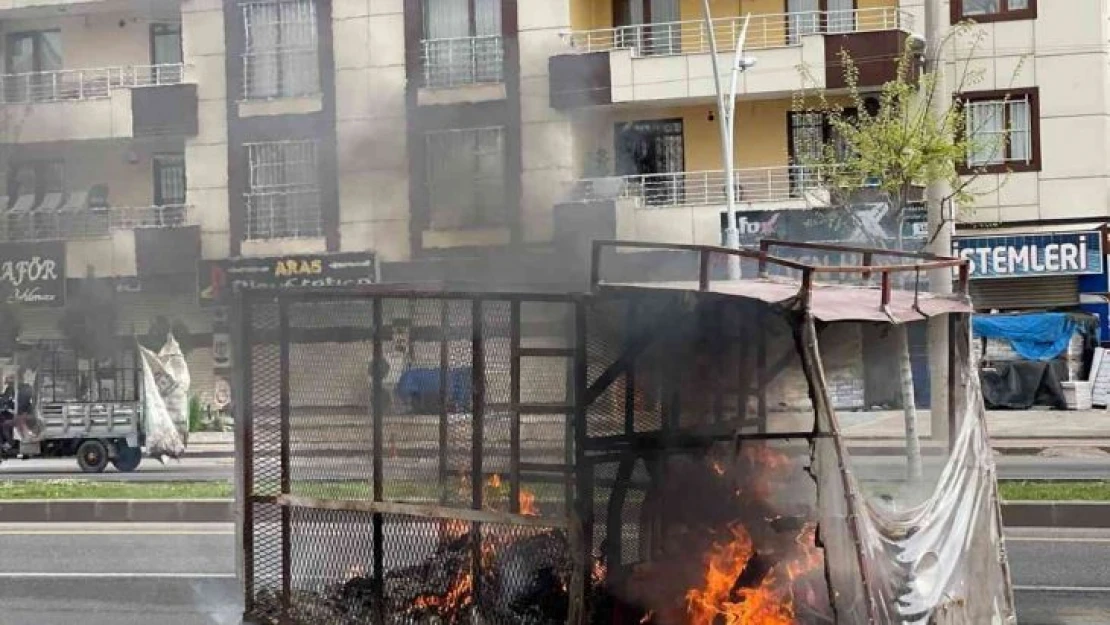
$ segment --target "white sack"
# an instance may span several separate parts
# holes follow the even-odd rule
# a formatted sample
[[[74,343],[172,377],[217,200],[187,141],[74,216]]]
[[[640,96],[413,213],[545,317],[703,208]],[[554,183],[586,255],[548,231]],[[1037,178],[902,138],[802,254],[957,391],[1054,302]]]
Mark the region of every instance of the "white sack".
[[[149,455],[158,458],[167,456],[175,458],[180,457],[185,451],[181,436],[170,415],[161,391],[162,387],[173,388],[177,385],[173,378],[169,376],[156,354],[142,346],[138,346],[141,355],[143,374],[143,425],[146,436],[146,445]]]

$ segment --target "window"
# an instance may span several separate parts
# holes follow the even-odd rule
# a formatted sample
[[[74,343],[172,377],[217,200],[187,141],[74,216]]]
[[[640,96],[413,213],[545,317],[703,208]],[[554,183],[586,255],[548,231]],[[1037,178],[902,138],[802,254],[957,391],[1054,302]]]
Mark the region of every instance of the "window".
[[[820,184],[820,172],[814,163],[823,161],[825,147],[830,144],[835,147],[837,154],[845,154],[849,149],[844,140],[835,130],[824,113],[816,112],[790,112],[788,116],[789,159],[791,164],[789,173],[790,195],[796,197]],[[848,109],[842,113],[845,119],[854,119],[857,114],[855,109]]]
[[[319,74],[317,20],[315,5],[312,0],[253,2],[242,5],[245,34],[244,69],[244,98],[249,99],[265,99],[314,95],[319,93]]]
[[[681,54],[682,37],[680,22],[680,8],[677,0],[617,0],[613,6],[614,26],[618,27],[616,34],[617,47],[633,49],[637,55],[647,56]]]
[[[1037,0],[951,0],[951,20],[953,24],[969,19],[979,23],[986,22],[1031,19],[1037,18]]]
[[[994,173],[1010,171],[1036,171],[1040,169],[1039,139],[1039,112],[1036,89],[966,94],[962,96],[965,115],[965,132],[970,137],[966,160],[967,169],[979,172]]]
[[[625,176],[643,197],[646,204],[653,206],[673,205],[682,202],[685,182],[684,125],[682,119],[647,120],[617,124],[614,130],[614,148],[616,156],[616,172],[618,176]]]
[[[58,98],[56,76],[49,73],[63,69],[61,38],[60,32],[56,30],[26,32],[7,34],[5,54],[4,98],[7,103],[19,103],[33,101],[50,101]]]
[[[186,203],[186,172],[184,154],[158,154],[153,157],[154,195],[154,206],[180,206]]]
[[[505,164],[504,128],[498,127],[428,132],[426,140],[431,227],[435,229],[457,229],[504,226],[506,221]]]
[[[429,0],[424,3],[423,82],[425,87],[438,88],[481,83],[498,83],[503,81],[503,45],[500,0]]]
[[[247,144],[249,178],[246,199],[247,222],[246,239],[303,238],[321,236],[321,210],[318,183],[317,147],[314,141],[282,141]]]
[[[64,163],[60,160],[38,160],[13,163],[9,168],[7,184],[9,203],[13,205],[22,197],[32,197],[37,198],[35,205],[46,193],[63,193],[65,189],[65,174]]]
[[[180,23],[157,23],[151,25],[151,84],[176,84],[183,81],[183,57],[181,27]]]

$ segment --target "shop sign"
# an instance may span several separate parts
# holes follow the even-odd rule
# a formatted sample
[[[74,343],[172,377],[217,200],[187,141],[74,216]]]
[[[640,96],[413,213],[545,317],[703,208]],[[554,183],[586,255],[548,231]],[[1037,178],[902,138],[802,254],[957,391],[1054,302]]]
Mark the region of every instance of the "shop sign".
[[[962,237],[954,240],[954,251],[959,257],[971,261],[971,278],[992,278],[1102,274],[1104,269],[1104,262],[1101,232],[1054,233],[1004,236]]]
[[[198,290],[202,306],[226,302],[228,297],[238,289],[342,288],[369,285],[375,282],[376,271],[374,255],[369,253],[340,253],[313,255],[292,255],[276,257],[232,259],[217,261],[201,261],[198,270]]]
[[[66,290],[65,261],[65,241],[45,241],[30,243],[6,243],[0,247],[0,296],[8,303],[31,306],[47,307],[64,305]]]

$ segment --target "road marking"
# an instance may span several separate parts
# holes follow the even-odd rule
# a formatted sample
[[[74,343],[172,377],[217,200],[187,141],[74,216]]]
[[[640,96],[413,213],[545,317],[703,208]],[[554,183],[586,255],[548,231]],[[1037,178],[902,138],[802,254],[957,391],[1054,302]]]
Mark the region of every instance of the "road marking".
[[[1012,590],[1023,592],[1047,592],[1070,593],[1110,593],[1110,587],[1084,587],[1062,586],[1031,586],[1015,585]]]
[[[0,530],[0,536],[71,536],[94,535],[126,535],[131,536],[135,535],[152,536],[232,536],[235,532],[224,530],[154,530],[132,529],[93,529],[45,530],[29,529],[25,530]]]
[[[112,572],[0,572],[0,578],[34,578],[39,579],[62,578],[100,578],[123,579],[237,579],[236,574],[222,573],[152,573]]]
[[[1017,536],[1005,535],[1005,542],[1028,542],[1051,543],[1081,543],[1104,544],[1110,543],[1110,537],[1084,537],[1080,536],[1072,537],[1047,537]]]

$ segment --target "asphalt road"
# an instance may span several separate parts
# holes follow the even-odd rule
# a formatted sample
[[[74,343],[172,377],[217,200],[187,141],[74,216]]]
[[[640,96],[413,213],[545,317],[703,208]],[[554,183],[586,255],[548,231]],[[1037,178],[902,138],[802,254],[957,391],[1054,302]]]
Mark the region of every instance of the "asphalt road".
[[[234,540],[230,526],[84,525],[0,525],[0,625],[179,625],[238,625],[241,611],[234,571]],[[1008,533],[1008,541],[1021,625],[1105,625],[1110,622],[1110,531],[1021,530]]]
[[[230,458],[186,458],[179,462],[170,460],[166,465],[147,459],[135,473],[120,473],[111,468],[100,474],[82,474],[73,459],[56,459],[14,460],[0,464],[0,480],[53,479],[77,479],[123,481],[205,481],[231,478],[234,461]],[[998,456],[996,459],[1001,479],[1110,480],[1110,458],[1065,458],[1026,456]],[[311,466],[317,472],[327,467],[327,473],[338,479],[356,479],[369,477],[370,465],[368,460],[332,458],[314,459],[294,459],[293,470],[295,474],[303,467]],[[872,476],[888,479],[904,472],[904,458],[890,456],[856,456],[851,459],[857,475],[866,481]],[[941,459],[926,457],[924,461],[927,473],[935,473],[939,470]],[[429,469],[416,469],[432,475],[434,471]],[[428,458],[425,462],[434,464],[434,459]]]

